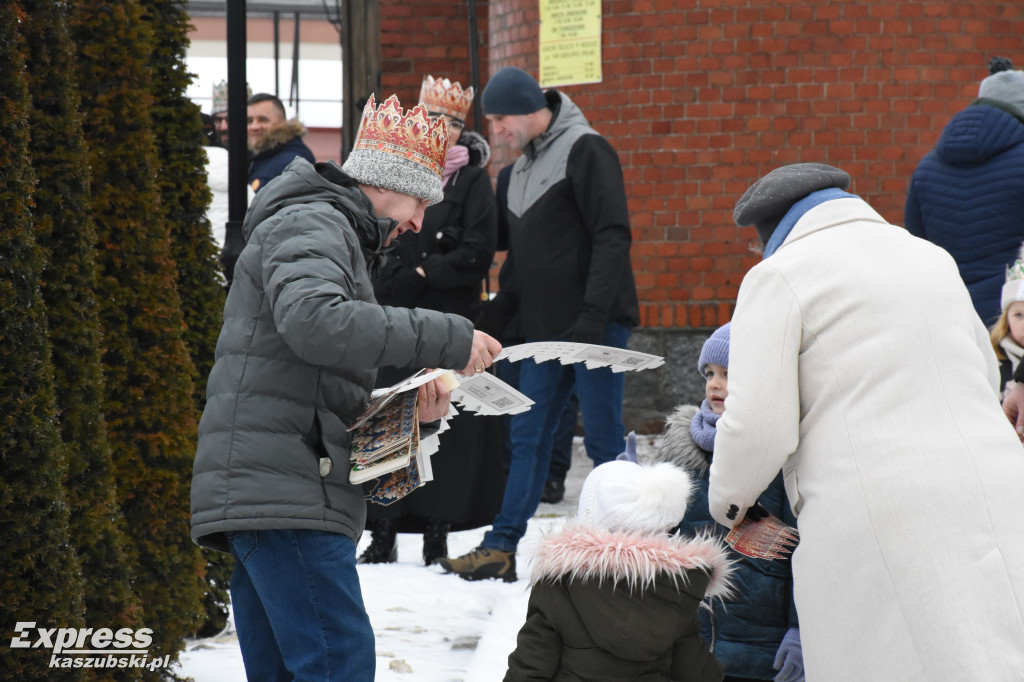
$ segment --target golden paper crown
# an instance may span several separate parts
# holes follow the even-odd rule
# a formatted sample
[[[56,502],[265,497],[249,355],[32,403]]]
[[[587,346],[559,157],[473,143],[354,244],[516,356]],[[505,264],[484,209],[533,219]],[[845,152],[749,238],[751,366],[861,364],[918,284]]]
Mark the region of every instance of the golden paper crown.
[[[437,81],[431,75],[426,75],[422,83],[419,103],[427,108],[430,112],[452,116],[461,122],[465,122],[474,99],[474,89],[470,87],[464,91],[458,82],[452,83],[446,78]]]
[[[364,108],[353,151],[363,150],[383,152],[412,161],[429,170],[440,177],[444,168],[450,137],[449,127],[443,119],[431,120],[424,106],[417,105],[405,113],[396,96],[391,94],[378,109],[372,93]]]

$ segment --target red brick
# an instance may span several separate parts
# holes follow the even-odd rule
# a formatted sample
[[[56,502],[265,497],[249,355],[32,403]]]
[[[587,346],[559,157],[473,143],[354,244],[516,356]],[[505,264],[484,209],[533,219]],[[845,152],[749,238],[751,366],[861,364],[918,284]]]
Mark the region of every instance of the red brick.
[[[736,229],[730,218],[735,200],[759,175],[783,163],[812,160],[839,163],[854,176],[857,189],[890,221],[901,222],[907,180],[918,159],[930,150],[949,117],[976,97],[978,81],[985,75],[984,55],[1005,52],[1012,57],[1024,32],[1024,4],[1001,1],[902,3],[883,0],[787,0],[767,7],[762,0],[706,0],[698,10],[673,0],[608,0],[603,3],[603,83],[563,88],[619,152],[627,184],[642,321],[645,326],[711,328],[728,321],[741,276],[760,259],[747,248],[756,237],[752,228]],[[382,88],[412,98],[424,66],[468,75],[465,10],[459,2],[382,0]],[[536,74],[539,15],[534,0],[480,0],[482,75],[512,63]],[[492,173],[516,156],[513,150],[495,150]]]

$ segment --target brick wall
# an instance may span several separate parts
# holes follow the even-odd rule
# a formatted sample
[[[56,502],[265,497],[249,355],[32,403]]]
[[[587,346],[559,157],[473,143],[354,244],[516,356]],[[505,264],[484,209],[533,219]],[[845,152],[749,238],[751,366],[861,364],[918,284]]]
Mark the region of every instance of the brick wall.
[[[631,347],[665,356],[669,361],[661,370],[628,375],[624,418],[629,428],[650,432],[675,404],[701,401],[704,387],[694,366],[707,331],[729,320],[742,276],[759,258],[748,250],[756,236],[752,228],[737,229],[730,216],[736,200],[751,182],[780,164],[816,161],[843,167],[854,177],[852,188],[892,222],[901,225],[907,182],[918,160],[931,148],[948,119],[974,99],[990,56],[1003,55],[1024,67],[1024,2],[1013,0],[897,2],[890,0],[607,0],[603,2],[603,82],[562,88],[620,153],[627,184],[634,240],[632,255],[641,302],[643,327],[634,334]],[[415,99],[423,73],[469,74],[465,1],[381,0],[384,91]],[[538,0],[491,0],[477,3],[481,30],[481,80],[508,64],[538,75]],[[494,149],[493,173],[516,157],[516,150]]]
[[[382,79],[382,98],[395,93],[404,107],[414,105],[418,100],[423,77],[428,74],[437,77],[447,77],[467,87],[471,85],[470,41],[468,3],[464,0],[380,0]],[[488,0],[476,0],[480,79],[483,86],[488,75]]]
[[[603,83],[562,88],[618,150],[626,178],[634,236],[633,256],[645,328],[709,328],[728,321],[742,275],[759,259],[747,250],[756,236],[752,228],[736,229],[730,215],[736,200],[750,183],[778,165],[795,162],[824,162],[844,168],[854,178],[851,190],[862,196],[890,221],[901,225],[907,182],[918,160],[931,148],[948,119],[974,99],[989,57],[1002,54],[1024,67],[1024,3],[985,1],[893,2],[889,0],[605,0],[603,7]],[[537,76],[537,0],[490,0],[490,73],[513,64]],[[511,154],[497,150],[495,169]]]

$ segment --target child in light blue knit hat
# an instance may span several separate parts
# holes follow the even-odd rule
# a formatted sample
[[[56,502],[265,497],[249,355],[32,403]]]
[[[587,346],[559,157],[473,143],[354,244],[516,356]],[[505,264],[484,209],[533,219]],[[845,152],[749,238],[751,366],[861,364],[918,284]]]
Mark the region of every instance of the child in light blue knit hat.
[[[798,624],[792,598],[792,576],[789,559],[765,560],[746,557],[730,549],[730,558],[734,559],[737,583],[743,587],[730,600],[712,602],[710,609],[700,610],[701,632],[711,645],[716,658],[724,664],[726,679],[771,680],[778,682],[802,682],[804,678]],[[705,398],[700,406],[681,405],[667,418],[665,435],[654,459],[671,462],[691,473],[697,487],[679,530],[686,535],[709,534],[722,536],[728,531],[713,520],[708,507],[709,474],[719,419],[724,412],[728,389],[730,327],[728,323],[713,332],[703,345],[696,368],[705,379]],[[780,474],[757,501],[762,508],[793,526],[795,522]]]

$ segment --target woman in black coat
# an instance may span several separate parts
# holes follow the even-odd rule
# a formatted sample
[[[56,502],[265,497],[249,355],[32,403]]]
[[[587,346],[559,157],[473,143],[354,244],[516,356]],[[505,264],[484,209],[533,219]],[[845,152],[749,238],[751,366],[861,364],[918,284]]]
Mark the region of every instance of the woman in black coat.
[[[496,205],[492,185],[485,167],[491,152],[485,139],[475,132],[463,132],[464,117],[472,101],[472,88],[463,95],[457,83],[445,90],[450,104],[452,89],[458,88],[463,100],[469,95],[464,110],[434,105],[426,95],[426,81],[421,99],[433,115],[444,114],[453,132],[444,173],[444,201],[427,208],[420,233],[407,232],[397,239],[397,246],[388,256],[375,281],[375,295],[382,305],[425,308],[474,318],[481,301],[482,283],[488,275],[497,242]],[[424,532],[423,562],[428,565],[447,555],[447,534],[450,529],[465,530],[490,524],[500,508],[504,489],[504,475],[501,467],[499,419],[465,413],[458,415],[450,423],[451,429],[441,434],[440,450],[431,460],[435,480],[390,506],[369,505],[367,529],[373,532],[371,544],[361,557],[360,563],[383,563],[397,560],[396,532]],[[378,386],[392,385],[411,373],[408,368],[382,368],[378,374]]]

